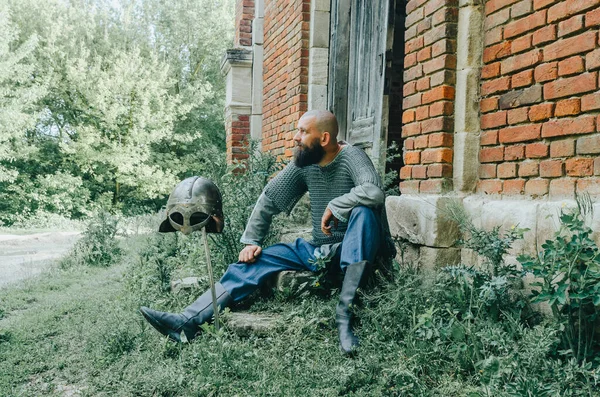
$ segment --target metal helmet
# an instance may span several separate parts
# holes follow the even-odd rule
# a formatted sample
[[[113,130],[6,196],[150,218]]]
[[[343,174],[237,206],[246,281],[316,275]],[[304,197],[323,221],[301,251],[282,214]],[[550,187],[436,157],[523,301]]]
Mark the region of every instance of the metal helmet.
[[[209,179],[202,177],[194,176],[181,181],[174,189],[168,199],[166,207],[167,219],[162,222],[159,228],[159,232],[171,232],[180,231],[186,235],[194,231],[200,230],[206,226],[207,233],[221,233],[224,226],[224,216],[222,210],[222,196],[217,186]]]

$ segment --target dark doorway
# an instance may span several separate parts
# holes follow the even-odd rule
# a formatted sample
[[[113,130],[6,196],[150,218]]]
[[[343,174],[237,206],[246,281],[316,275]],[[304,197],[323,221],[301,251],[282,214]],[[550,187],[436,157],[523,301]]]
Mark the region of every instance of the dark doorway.
[[[405,31],[406,3],[404,0],[390,0],[389,11],[389,28],[393,30],[393,40],[391,48],[386,55],[386,74],[384,94],[388,96],[389,111],[388,122],[388,148],[394,144],[399,155],[392,160],[386,163],[386,173],[395,172],[395,187],[400,183],[399,172],[400,168],[404,165],[402,154],[403,143],[402,136],[403,92],[404,52],[405,44],[404,35]],[[395,154],[391,150],[387,157]]]

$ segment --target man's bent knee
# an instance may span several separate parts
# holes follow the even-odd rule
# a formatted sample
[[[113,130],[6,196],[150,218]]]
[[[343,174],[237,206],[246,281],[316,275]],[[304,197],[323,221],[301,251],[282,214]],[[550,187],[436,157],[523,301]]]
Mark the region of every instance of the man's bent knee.
[[[372,219],[373,221],[377,221],[377,218],[373,209],[365,206],[357,206],[352,209],[352,210],[350,214],[350,219],[357,218],[361,217],[359,218]]]

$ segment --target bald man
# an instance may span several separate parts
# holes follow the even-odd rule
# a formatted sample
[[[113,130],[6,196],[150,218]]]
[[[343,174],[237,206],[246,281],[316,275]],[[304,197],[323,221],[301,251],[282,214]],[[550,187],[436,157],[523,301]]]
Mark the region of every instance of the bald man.
[[[255,205],[241,240],[246,245],[239,254],[239,261],[231,265],[216,286],[218,303],[221,309],[248,296],[275,274],[284,270],[316,271],[316,257],[324,258],[332,266],[339,266],[344,275],[339,302],[336,308],[336,322],[339,334],[341,350],[347,354],[353,353],[360,343],[352,328],[352,305],[355,300],[358,288],[364,280],[369,267],[379,253],[389,256],[394,254],[384,214],[384,195],[380,178],[370,160],[362,150],[337,139],[339,125],[334,115],[328,111],[316,110],[305,113],[299,120],[294,140],[296,147],[293,160],[268,183]],[[189,341],[195,337],[203,323],[212,319],[213,315],[211,291],[208,290],[180,314],[160,312],[145,307],[141,307],[142,314],[159,332],[178,342]],[[310,197],[312,225],[312,240],[308,241],[300,238],[289,244],[280,243],[263,249],[262,244],[270,227],[273,216],[282,212],[289,213],[307,191]]]

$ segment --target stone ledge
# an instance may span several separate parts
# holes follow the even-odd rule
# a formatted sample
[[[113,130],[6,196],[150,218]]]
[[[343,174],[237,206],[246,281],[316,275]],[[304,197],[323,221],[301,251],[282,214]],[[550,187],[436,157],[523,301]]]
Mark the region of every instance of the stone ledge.
[[[457,225],[444,216],[444,209],[448,203],[459,199],[454,197],[442,196],[406,195],[387,197],[386,206],[391,235],[400,237],[414,244],[440,248],[452,247],[459,237]]]

